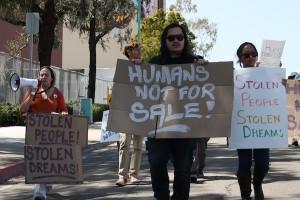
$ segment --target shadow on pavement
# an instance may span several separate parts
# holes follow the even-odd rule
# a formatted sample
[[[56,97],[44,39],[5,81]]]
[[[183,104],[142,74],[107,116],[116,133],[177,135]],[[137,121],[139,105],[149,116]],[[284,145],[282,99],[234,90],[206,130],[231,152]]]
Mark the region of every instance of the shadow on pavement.
[[[118,187],[114,185],[117,178],[118,160],[118,156],[116,144],[112,144],[108,146],[99,146],[88,153],[83,161],[84,179],[84,183],[76,185],[55,185],[52,193],[48,195],[48,200],[76,200],[91,199],[96,200],[100,199],[133,200],[153,200],[153,199],[147,154],[144,151],[141,169],[141,184],[137,185],[128,185],[124,187]],[[237,154],[235,150],[230,150],[224,145],[213,143],[209,143],[207,153],[206,166],[204,171],[205,175],[204,179],[200,179],[196,184],[200,186],[196,188],[197,192],[191,190],[191,200],[219,200],[230,199],[222,194],[208,193],[201,193],[201,184],[212,182],[218,180],[236,180],[235,173],[237,169]],[[290,148],[286,149],[277,149],[271,150],[271,163],[270,170],[265,182],[268,183],[279,181],[300,180],[300,177],[296,176],[293,171],[289,171],[287,167],[280,168],[276,167],[291,162],[299,162],[299,154],[300,148]],[[6,197],[5,200],[17,200],[32,199],[32,189],[28,189],[29,186],[26,188],[15,189],[14,192],[9,190],[5,191],[1,190],[2,195]],[[300,199],[300,194],[289,198]],[[169,189],[172,191],[172,184]],[[5,150],[9,151],[9,146]]]

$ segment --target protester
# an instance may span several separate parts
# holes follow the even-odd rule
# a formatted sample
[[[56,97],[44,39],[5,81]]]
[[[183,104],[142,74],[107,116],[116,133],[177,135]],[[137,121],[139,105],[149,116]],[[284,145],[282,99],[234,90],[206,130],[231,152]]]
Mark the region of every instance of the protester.
[[[205,166],[206,152],[208,140],[211,138],[199,138],[194,140],[196,140],[196,147],[193,152],[193,161],[191,171],[191,182],[193,183],[197,183],[197,178],[204,178],[204,174],[203,171]]]
[[[63,94],[59,89],[54,86],[55,82],[55,75],[53,70],[49,66],[45,66],[41,68],[38,77],[39,83],[38,88],[34,88],[25,92],[23,101],[20,107],[21,114],[25,114],[25,116],[27,112],[37,113],[35,112],[44,113],[59,113],[63,115],[67,115],[68,113]],[[45,200],[46,198],[47,189],[51,188],[51,186],[44,184],[36,184],[34,187],[34,200]]]
[[[288,76],[288,79],[299,80],[300,80],[300,74],[296,72],[292,72],[290,76]],[[292,140],[292,145],[296,147],[298,147],[299,146],[298,141],[296,137],[293,137]]]
[[[169,181],[167,163],[172,156],[174,168],[174,173],[173,194],[171,198],[173,200],[186,200],[189,198],[190,182],[190,173],[192,161],[192,153],[195,146],[194,139],[162,139],[148,138],[147,146],[150,168],[152,184],[152,188],[154,192],[154,197],[158,200],[170,200]],[[207,61],[200,59],[192,54],[185,29],[177,23],[172,23],[165,28],[161,37],[161,41],[160,54],[152,58],[149,63],[162,65],[177,64],[186,64],[196,62],[203,64],[207,63]]]
[[[127,184],[136,184],[140,182],[139,177],[138,179],[140,169],[140,165],[142,157],[142,148],[144,136],[141,135],[137,135],[129,133],[120,133],[119,148],[119,162],[118,175],[119,177],[117,181],[116,180],[116,185],[120,186],[124,186]],[[134,61],[134,59],[138,59],[139,56],[140,58],[140,48],[138,44],[136,44],[129,46],[125,47],[124,53],[130,60]],[[131,142],[133,142],[133,150],[132,155],[130,160],[130,150]]]
[[[251,199],[250,194],[251,196],[251,173],[252,157],[254,160],[254,166],[253,183],[255,198],[256,200],[260,200],[264,199],[263,189],[262,188],[262,184],[263,180],[269,169],[269,149],[237,149],[239,165],[238,166],[237,176],[241,194],[242,199],[245,200]],[[243,42],[237,50],[238,63],[240,63],[240,66],[244,68],[254,67],[258,67],[257,62],[258,57],[258,53],[256,47],[252,43],[248,42]]]

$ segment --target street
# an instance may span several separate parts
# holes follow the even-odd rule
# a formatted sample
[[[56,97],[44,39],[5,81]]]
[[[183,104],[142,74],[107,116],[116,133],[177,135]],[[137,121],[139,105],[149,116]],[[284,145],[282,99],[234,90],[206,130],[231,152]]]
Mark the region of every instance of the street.
[[[127,185],[124,187],[118,187],[114,184],[117,178],[117,168],[118,162],[117,147],[116,143],[102,144],[97,142],[97,129],[94,129],[94,136],[91,140],[92,135],[89,129],[89,147],[84,151],[83,155],[84,184],[68,185],[58,184],[53,186],[52,190],[49,194],[47,199],[52,200],[76,200],[91,199],[96,200],[100,199],[135,200],[141,199],[146,200],[153,200],[153,195],[146,151],[144,150],[140,177],[142,181],[139,185]],[[205,178],[199,180],[197,184],[191,184],[190,199],[195,200],[203,199],[204,200],[240,199],[239,189],[235,175],[237,167],[237,158],[236,151],[227,148],[225,138],[212,138],[209,142],[207,152],[206,168],[204,169]],[[271,164],[269,173],[266,178],[263,186],[266,199],[300,199],[300,148],[294,147],[290,147],[286,149],[275,149],[271,150]],[[32,199],[33,184],[24,184],[24,176],[18,176],[0,185],[0,200],[27,200]],[[1,142],[0,143],[1,160],[18,160],[22,158],[23,145],[24,139],[18,138],[18,134],[11,137],[3,136],[0,131]],[[169,165],[170,187],[172,193],[172,183],[173,177],[172,164]]]

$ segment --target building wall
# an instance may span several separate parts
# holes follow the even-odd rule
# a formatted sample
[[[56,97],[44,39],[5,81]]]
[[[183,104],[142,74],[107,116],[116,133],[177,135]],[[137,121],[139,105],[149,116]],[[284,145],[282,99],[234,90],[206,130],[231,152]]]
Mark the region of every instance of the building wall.
[[[65,27],[63,29],[63,62],[62,64],[64,69],[84,69],[89,67],[89,58],[88,39],[87,35],[80,37],[78,31],[73,32]],[[123,54],[123,49],[120,49],[120,44],[117,43],[116,39],[113,39],[113,35],[115,31],[111,32],[108,37],[111,38],[107,43],[108,47],[106,51],[103,50],[100,44],[97,45],[97,57],[96,64],[97,68],[116,68],[117,58],[123,59],[127,59]],[[153,0],[147,8],[149,12],[143,14],[154,14],[155,10],[159,8],[164,8],[164,0]],[[137,33],[137,23],[135,18],[130,25],[133,30],[132,37]]]
[[[17,35],[17,32],[24,32],[24,31],[23,27],[10,24],[4,21],[0,20],[0,31],[1,29],[0,36],[0,51],[7,53],[8,53],[7,45],[7,41],[15,39]],[[52,51],[52,55],[51,62],[52,65],[58,67],[62,68],[62,45],[59,45],[61,46],[57,48]],[[28,43],[27,47],[22,50],[22,57],[28,59],[29,59],[29,45]],[[37,49],[38,49],[37,45],[33,45],[33,59],[34,61],[38,61],[38,53]],[[62,25],[60,25],[59,28],[59,37],[61,40],[62,36]]]
[[[53,49],[52,54],[51,62],[53,66],[60,67],[67,69],[80,69],[89,68],[89,61],[88,36],[79,37],[79,32],[72,32],[66,28],[59,24],[59,39],[63,42],[58,49]],[[98,68],[113,68],[116,66],[116,62],[118,58],[126,58],[123,54],[119,44],[117,43],[115,39],[111,39],[107,44],[109,45],[105,52],[99,44],[97,47],[97,59],[96,64]],[[22,32],[25,30],[19,26],[15,26],[1,20],[0,21],[0,51],[8,53],[6,42],[15,38],[17,34],[17,31]],[[149,14],[153,14],[153,10],[155,10],[157,6],[160,8],[165,8],[165,0],[152,0],[151,4],[148,8],[151,10]],[[22,52],[22,57],[29,60],[29,44]],[[38,61],[37,45],[34,45],[33,50],[33,60]],[[137,32],[137,25],[134,19],[131,24],[131,25],[135,33]],[[112,38],[113,34],[108,37]]]
[[[89,67],[89,55],[88,36],[80,36],[78,31],[73,32],[65,27],[63,27],[63,46],[62,51],[63,59],[62,64],[64,69],[83,69]],[[115,68],[118,57],[124,59],[126,58],[123,54],[119,44],[113,39],[113,34],[110,34],[108,37],[112,38],[109,42],[106,43],[108,46],[106,51],[103,50],[100,44],[97,45],[97,54],[96,64],[97,68]]]

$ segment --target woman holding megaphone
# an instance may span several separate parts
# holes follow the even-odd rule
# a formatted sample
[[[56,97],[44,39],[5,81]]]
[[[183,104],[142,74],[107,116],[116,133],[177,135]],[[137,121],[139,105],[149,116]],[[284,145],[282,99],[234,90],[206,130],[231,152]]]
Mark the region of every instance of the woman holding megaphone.
[[[23,101],[20,107],[20,112],[26,116],[27,111],[28,112],[51,113],[59,113],[63,115],[69,114],[68,113],[63,94],[59,89],[54,86],[55,82],[55,75],[53,70],[49,66],[45,66],[41,68],[38,76],[38,80],[39,84],[38,84],[37,88],[31,88],[31,91],[27,90],[24,96]],[[44,184],[36,184],[34,188],[34,200],[45,200],[48,187]]]
[[[33,88],[25,93],[23,101],[20,107],[20,113],[33,112],[39,112],[50,113],[54,112],[64,114],[68,114],[63,94],[59,89],[54,86],[55,82],[55,75],[53,70],[49,66],[45,66],[41,68],[38,77],[39,83],[37,88]]]

